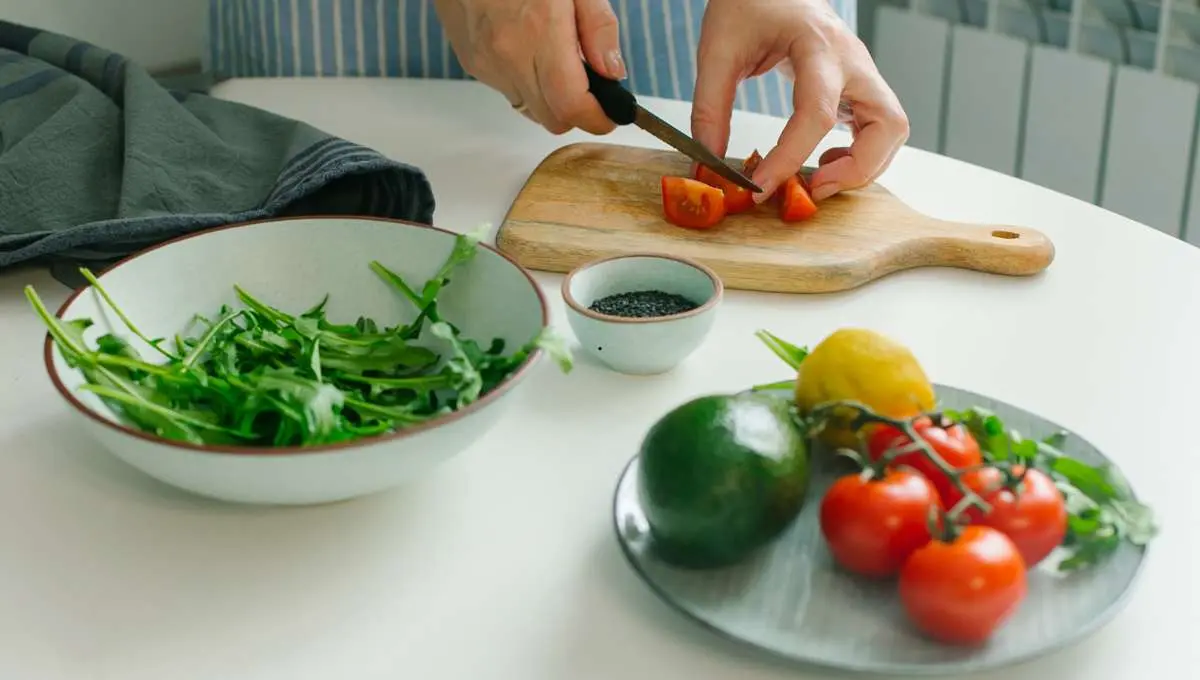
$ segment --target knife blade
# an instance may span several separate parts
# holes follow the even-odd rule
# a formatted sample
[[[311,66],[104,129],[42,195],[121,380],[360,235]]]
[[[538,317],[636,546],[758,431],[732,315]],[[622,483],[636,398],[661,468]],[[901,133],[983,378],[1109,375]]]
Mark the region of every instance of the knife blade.
[[[699,163],[709,168],[727,180],[756,193],[761,193],[762,189],[743,173],[715,154],[697,141],[639,105],[634,94],[624,88],[619,82],[600,75],[585,61],[584,66],[589,82],[589,92],[596,98],[607,117],[615,123],[623,126],[633,124]]]

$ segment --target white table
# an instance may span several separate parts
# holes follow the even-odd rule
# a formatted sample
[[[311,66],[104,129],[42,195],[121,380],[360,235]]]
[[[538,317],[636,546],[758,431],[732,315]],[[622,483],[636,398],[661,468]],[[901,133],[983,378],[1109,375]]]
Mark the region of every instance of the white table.
[[[842,325],[864,325],[893,335],[913,348],[934,379],[1012,401],[1075,429],[1113,456],[1166,522],[1133,600],[1113,623],[1079,646],[1012,671],[977,677],[1076,680],[1191,677],[1200,663],[1200,586],[1200,499],[1180,466],[1200,461],[1194,427],[1200,371],[1200,306],[1186,298],[1200,294],[1200,250],[1118,216],[1005,176],[926,153],[905,149],[882,182],[916,208],[946,218],[1024,224],[1044,230],[1058,245],[1058,259],[1042,277],[1010,279],[958,271],[908,271],[844,295],[790,296],[730,292],[710,342],[674,374],[642,380],[604,372],[584,362],[570,377],[541,370],[491,437],[411,487],[359,501],[306,509],[251,509],[213,504],[171,491],[116,462],[75,431],[40,366],[41,328],[19,292],[30,281],[55,305],[66,295],[47,275],[29,269],[0,276],[0,678],[16,680],[606,680],[819,678],[826,675],[764,658],[711,635],[663,607],[624,565],[609,525],[610,498],[616,476],[653,420],[691,396],[786,377],[780,363],[751,336],[761,326],[797,342],[812,343]],[[469,82],[231,81],[218,94],[300,119],[417,165],[428,173],[438,196],[437,224],[463,230],[500,219],[524,179],[548,151],[584,136],[551,137],[509,112],[502,98]],[[779,120],[739,114],[731,153],[769,148],[782,126]],[[688,122],[686,105],[652,100],[648,105],[680,127]],[[558,276],[539,275],[561,323]],[[611,141],[648,145],[655,141],[636,130],[620,130]]]

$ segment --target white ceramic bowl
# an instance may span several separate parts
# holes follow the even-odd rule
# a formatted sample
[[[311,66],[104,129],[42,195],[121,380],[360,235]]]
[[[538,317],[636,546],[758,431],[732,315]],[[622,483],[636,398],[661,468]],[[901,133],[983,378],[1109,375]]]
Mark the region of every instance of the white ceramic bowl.
[[[711,269],[694,261],[666,255],[639,254],[597,260],[578,267],[563,278],[562,291],[570,324],[583,350],[616,372],[637,375],[653,375],[671,370],[699,347],[712,327],[723,292],[722,281]],[[699,306],[689,311],[672,315],[642,318],[607,315],[589,309],[596,301],[611,295],[640,291],[657,291],[680,295]]]
[[[328,313],[331,321],[352,322],[361,315],[389,325],[413,319],[412,307],[367,267],[375,259],[418,288],[435,273],[453,246],[455,235],[448,231],[395,221],[358,218],[296,218],[236,225],[182,237],[127,258],[98,277],[107,292],[148,337],[168,337],[185,329],[195,313],[213,314],[223,303],[238,306],[234,283],[282,311],[304,311],[329,293]],[[84,381],[47,339],[44,355],[49,377],[89,433],[105,448],[125,462],[166,483],[205,496],[233,502],[298,505],[337,501],[385,490],[417,477],[471,445],[500,418],[505,398],[543,354],[535,351],[504,384],[460,411],[402,431],[341,444],[299,448],[223,448],[175,442],[129,428],[94,394],[77,389]],[[452,280],[439,296],[439,311],[468,337],[483,341],[503,337],[510,352],[534,338],[548,323],[546,301],[528,272],[490,247],[482,244],[476,258],[455,270]],[[148,359],[154,352],[129,333],[90,286],[73,294],[57,312],[65,320],[89,316],[97,323],[84,336],[90,346],[101,333],[113,332],[127,339]]]

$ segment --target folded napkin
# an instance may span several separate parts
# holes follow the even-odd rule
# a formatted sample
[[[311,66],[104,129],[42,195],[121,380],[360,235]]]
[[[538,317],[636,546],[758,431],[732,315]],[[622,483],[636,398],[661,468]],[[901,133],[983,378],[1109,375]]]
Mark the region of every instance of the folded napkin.
[[[0,270],[21,262],[47,262],[63,273],[83,264],[97,268],[161,240],[206,228],[274,216],[308,214],[348,214],[381,216],[431,223],[435,203],[427,178],[420,170],[287,118],[199,93],[168,89],[136,64],[115,53],[51,32],[0,21]]]

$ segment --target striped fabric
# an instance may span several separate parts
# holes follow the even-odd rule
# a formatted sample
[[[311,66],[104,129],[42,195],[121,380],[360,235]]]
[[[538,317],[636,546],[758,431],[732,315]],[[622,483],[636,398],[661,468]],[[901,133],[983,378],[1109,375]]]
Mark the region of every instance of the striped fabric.
[[[278,77],[282,76],[467,78],[442,31],[431,0],[210,0],[206,66],[219,77]],[[627,84],[635,93],[691,101],[695,77],[695,54],[705,0],[611,0],[621,25],[622,47],[629,73]],[[774,71],[741,84],[735,104],[739,109],[786,117],[791,111],[791,83]],[[830,0],[849,26],[856,26],[856,0]]]

